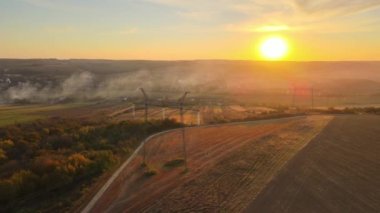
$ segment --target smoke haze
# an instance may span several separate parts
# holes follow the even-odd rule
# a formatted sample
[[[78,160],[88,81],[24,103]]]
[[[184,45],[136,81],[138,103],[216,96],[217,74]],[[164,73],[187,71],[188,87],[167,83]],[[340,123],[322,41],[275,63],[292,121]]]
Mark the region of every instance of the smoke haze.
[[[193,96],[200,96],[216,94],[231,95],[252,93],[263,94],[275,93],[288,94],[295,88],[314,88],[321,94],[357,95],[380,96],[380,62],[261,62],[239,61],[126,61],[91,60],[9,60],[0,60],[0,103],[28,102],[33,103],[87,100],[98,99],[112,99],[124,97],[132,97],[141,96],[137,88],[142,87],[154,96],[162,97],[162,94],[179,93],[185,91],[191,91]]]

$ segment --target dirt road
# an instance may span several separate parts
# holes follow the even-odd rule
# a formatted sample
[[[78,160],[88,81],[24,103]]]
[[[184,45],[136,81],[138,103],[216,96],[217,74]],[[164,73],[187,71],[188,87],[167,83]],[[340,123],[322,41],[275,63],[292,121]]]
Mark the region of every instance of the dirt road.
[[[380,212],[380,116],[359,115],[355,116],[339,116],[329,123],[327,127],[287,164],[277,177],[272,181],[267,186],[250,205],[245,212],[263,212],[267,213],[276,212],[321,212],[325,213],[334,212],[363,212],[367,213],[374,212]]]

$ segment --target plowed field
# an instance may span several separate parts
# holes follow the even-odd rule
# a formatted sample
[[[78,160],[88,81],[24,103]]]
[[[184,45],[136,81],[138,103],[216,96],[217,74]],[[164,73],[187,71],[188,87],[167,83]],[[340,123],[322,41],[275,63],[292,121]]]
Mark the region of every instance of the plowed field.
[[[323,129],[332,118],[328,116],[311,116],[254,122],[185,129],[184,134],[188,169],[183,165],[167,166],[168,162],[175,160],[181,160],[185,158],[182,140],[182,130],[173,131],[154,138],[146,145],[145,150],[147,167],[142,167],[143,151],[139,154],[110,186],[101,197],[92,209],[92,212],[189,212],[200,211],[215,212],[219,211],[234,212],[243,211],[247,206],[272,179],[285,164],[290,159]],[[154,175],[147,175],[146,170],[154,171]]]

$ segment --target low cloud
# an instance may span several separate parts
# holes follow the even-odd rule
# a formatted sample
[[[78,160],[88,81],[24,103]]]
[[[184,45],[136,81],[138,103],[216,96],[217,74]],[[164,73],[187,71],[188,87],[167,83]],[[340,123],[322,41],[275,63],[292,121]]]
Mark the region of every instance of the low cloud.
[[[258,0],[226,0],[216,1],[206,0],[202,1],[158,0],[145,0],[154,3],[169,6],[178,9],[177,14],[182,17],[194,20],[203,20],[216,19],[220,17],[242,17],[233,22],[224,21],[224,29],[228,31],[245,32],[267,32],[290,31],[319,31],[325,29],[326,32],[332,32],[365,31],[371,28],[367,26],[362,26],[363,21],[369,26],[371,17],[361,17],[357,19],[341,20],[372,9],[377,9],[380,5],[380,0],[280,0],[276,1]],[[349,22],[355,26],[347,29],[345,22]]]
[[[295,6],[303,12],[307,14],[315,15],[323,17],[327,16],[331,16],[344,15],[360,12],[367,10],[376,8],[376,7],[380,6],[380,1],[376,0],[294,0]]]

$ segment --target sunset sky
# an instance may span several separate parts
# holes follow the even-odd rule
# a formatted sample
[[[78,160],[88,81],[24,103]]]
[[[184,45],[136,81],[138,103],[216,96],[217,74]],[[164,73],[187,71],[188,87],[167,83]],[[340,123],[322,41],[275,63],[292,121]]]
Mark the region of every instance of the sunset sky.
[[[380,0],[212,0],[0,0],[0,58],[93,58],[116,59],[163,59],[167,60],[186,59],[236,59],[261,60],[256,47],[266,38],[272,36],[281,36],[289,42],[290,52],[284,60],[380,60]]]

